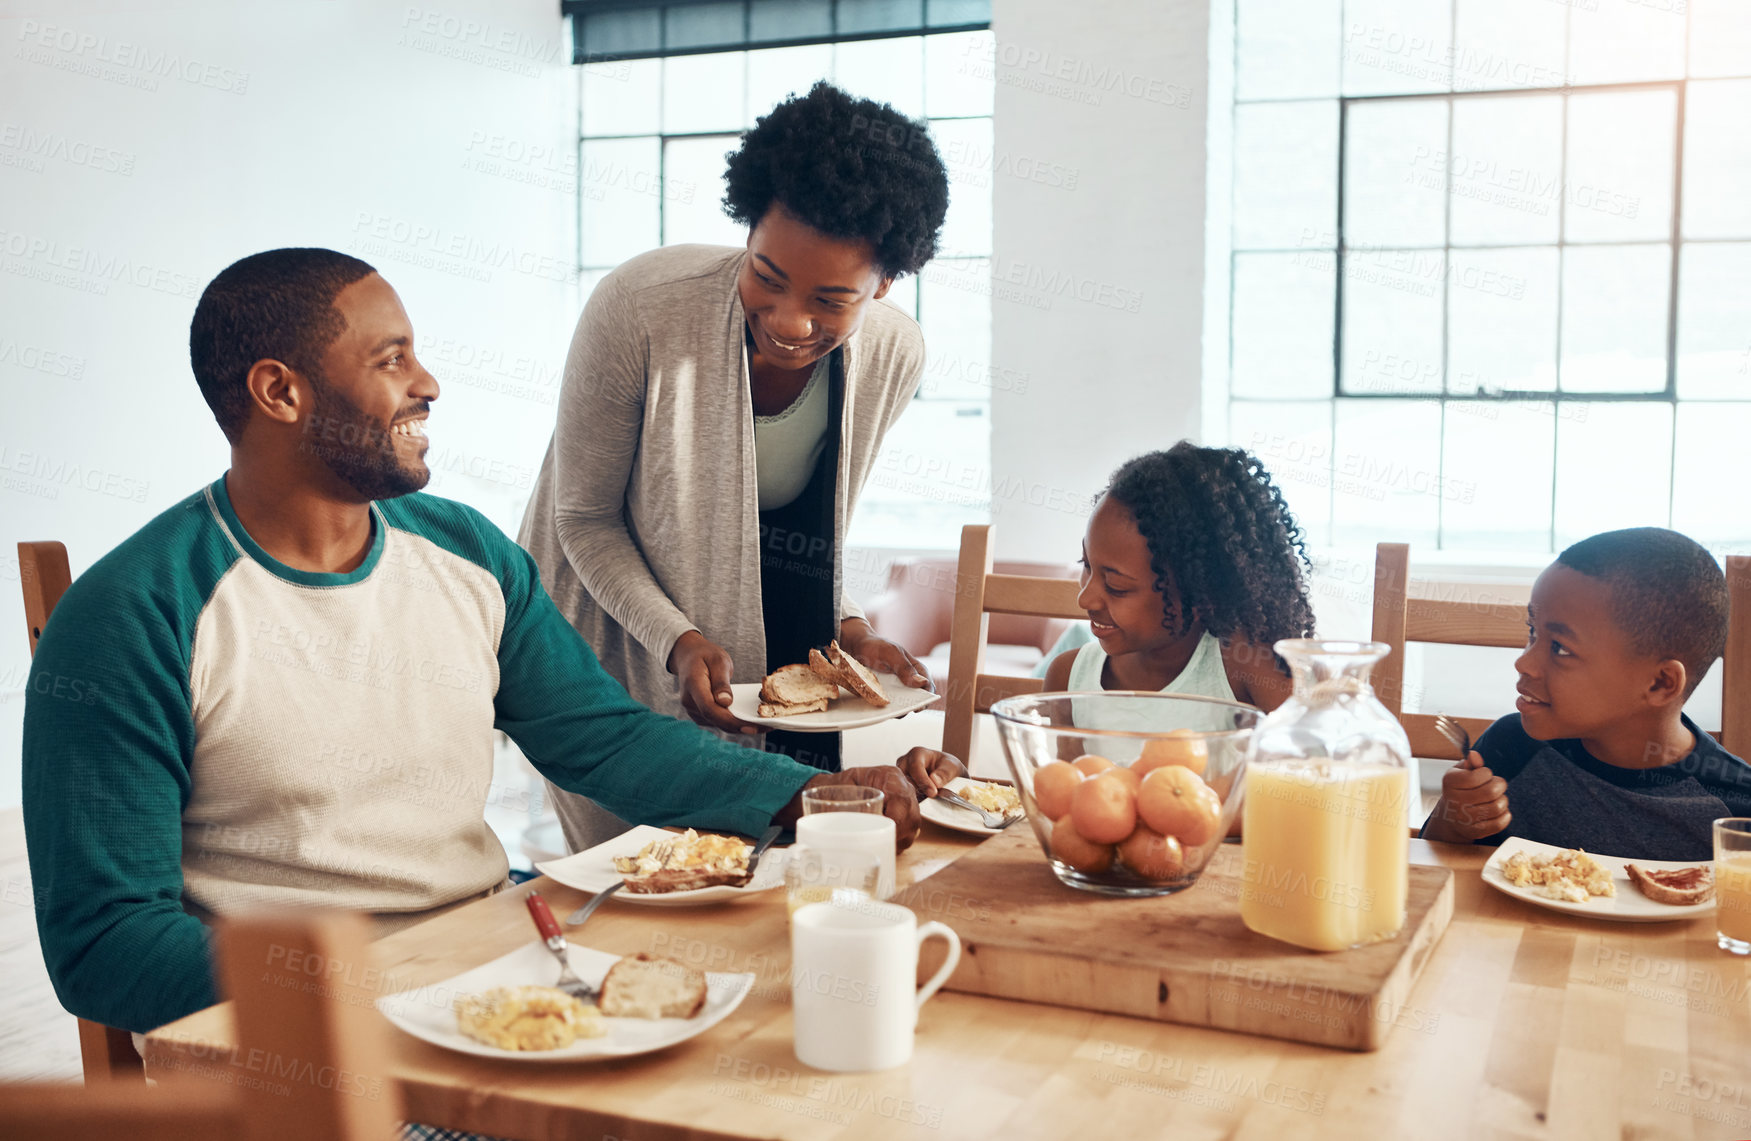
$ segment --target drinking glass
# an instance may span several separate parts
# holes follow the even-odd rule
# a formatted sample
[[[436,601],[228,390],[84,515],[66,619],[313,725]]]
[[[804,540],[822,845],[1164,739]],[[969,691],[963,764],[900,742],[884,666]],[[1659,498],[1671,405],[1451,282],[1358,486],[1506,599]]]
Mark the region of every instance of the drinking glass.
[[[1713,826],[1717,912],[1717,943],[1720,948],[1736,955],[1751,955],[1751,817],[1731,817],[1714,820]]]
[[[881,814],[883,810],[884,795],[881,790],[859,786],[845,785],[831,785],[822,787],[804,790],[802,794],[802,812],[804,816],[826,812],[853,812]]]
[[[787,905],[791,916],[801,907],[814,902],[842,902],[873,899],[877,894],[881,871],[880,860],[865,852],[843,849],[820,850],[798,845],[790,850],[786,871]]]

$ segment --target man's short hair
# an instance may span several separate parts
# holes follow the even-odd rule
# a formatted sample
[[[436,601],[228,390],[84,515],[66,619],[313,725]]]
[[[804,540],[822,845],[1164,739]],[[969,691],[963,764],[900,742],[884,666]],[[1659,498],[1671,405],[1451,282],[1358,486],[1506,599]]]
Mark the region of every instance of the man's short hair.
[[[324,248],[283,248],[244,257],[219,273],[200,295],[190,327],[190,360],[199,387],[227,439],[236,444],[249,415],[250,401],[245,379],[256,361],[276,358],[300,372],[319,377],[321,356],[347,325],[333,303],[341,289],[377,271],[365,261]]]
[[[1560,554],[1557,561],[1573,570],[1606,583],[1610,589],[1612,617],[1637,653],[1660,660],[1675,659],[1684,664],[1687,676],[1686,699],[1725,648],[1728,620],[1728,590],[1722,568],[1704,547],[1678,532],[1645,526],[1602,533],[1574,543]]]

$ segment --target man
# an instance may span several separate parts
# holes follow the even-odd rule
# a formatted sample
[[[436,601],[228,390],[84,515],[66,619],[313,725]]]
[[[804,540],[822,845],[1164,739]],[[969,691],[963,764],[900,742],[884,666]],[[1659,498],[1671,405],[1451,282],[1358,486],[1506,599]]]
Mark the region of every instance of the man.
[[[633,702],[551,604],[530,558],[475,510],[417,492],[427,481],[425,424],[439,385],[415,358],[411,325],[394,290],[366,263],[331,250],[287,249],[250,256],[223,271],[202,294],[190,330],[192,370],[233,450],[228,473],[165,512],[80,576],[53,614],[35,656],[24,733],[25,819],[43,953],[62,1004],[80,1016],[142,1032],[216,1002],[204,917],[253,906],[337,905],[410,921],[503,886],[508,862],[481,814],[491,776],[493,729],[504,729],[548,778],[597,799],[630,820],[750,832],[794,819],[804,785],[857,784],[881,788],[904,845],[918,830],[915,784],[928,796],[961,769],[951,757],[916,748],[897,766],[826,775],[781,757],[746,750]]]

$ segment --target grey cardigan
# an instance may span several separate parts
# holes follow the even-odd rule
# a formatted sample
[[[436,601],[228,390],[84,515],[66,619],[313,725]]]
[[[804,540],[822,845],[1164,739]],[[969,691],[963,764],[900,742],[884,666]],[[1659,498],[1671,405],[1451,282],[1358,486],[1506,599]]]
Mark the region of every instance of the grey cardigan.
[[[596,285],[574,333],[559,397],[556,427],[522,524],[518,542],[530,552],[554,601],[634,699],[661,712],[683,717],[676,683],[665,667],[678,637],[693,628],[731,653],[736,682],[758,681],[765,672],[754,429],[744,349],[745,319],[735,281],[746,250],[702,245],[659,248],[626,262]],[[835,588],[841,618],[862,615],[843,590],[843,545],[851,515],[886,434],[916,392],[924,366],[923,338],[916,321],[880,300],[868,304],[861,328],[842,348],[845,382],[837,486]]]

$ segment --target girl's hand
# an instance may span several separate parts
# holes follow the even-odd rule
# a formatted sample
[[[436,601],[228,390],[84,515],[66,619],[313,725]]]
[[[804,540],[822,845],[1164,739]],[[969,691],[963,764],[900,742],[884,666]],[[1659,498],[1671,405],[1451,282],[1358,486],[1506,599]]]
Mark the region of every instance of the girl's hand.
[[[951,755],[923,747],[915,747],[898,759],[896,765],[907,777],[917,790],[919,799],[934,798],[940,789],[956,778],[966,775],[966,770],[959,760]]]
[[[917,660],[900,645],[875,635],[867,621],[858,617],[842,621],[839,643],[842,649],[874,671],[891,674],[909,687],[924,689],[935,694],[936,689],[927,672]]]

